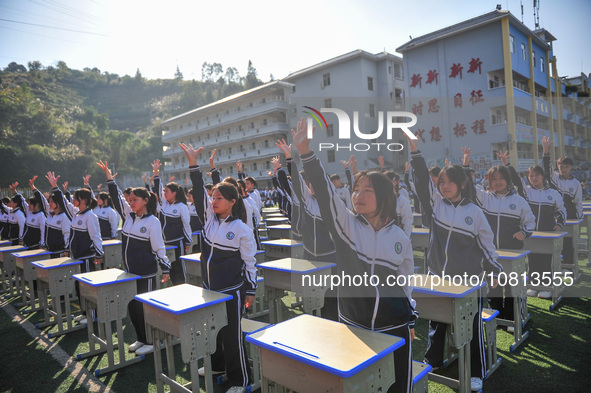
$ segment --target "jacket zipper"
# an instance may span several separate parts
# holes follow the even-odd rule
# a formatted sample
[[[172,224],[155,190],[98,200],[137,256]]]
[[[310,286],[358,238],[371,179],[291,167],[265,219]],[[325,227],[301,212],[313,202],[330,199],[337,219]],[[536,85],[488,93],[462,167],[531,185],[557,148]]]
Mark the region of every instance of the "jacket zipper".
[[[375,329],[375,322],[377,315],[380,299],[380,295],[377,286],[375,288],[374,286],[376,293],[376,297],[374,305],[374,309],[371,322],[371,330],[374,331]],[[372,277],[374,273],[375,263],[375,252],[372,259],[371,268],[371,275]],[[375,232],[374,241],[374,248],[372,249],[376,250],[377,248],[377,244],[378,234],[379,233]]]
[[[443,267],[442,272],[444,272],[448,262],[448,251],[449,243],[454,226],[455,219],[456,207],[452,202],[453,212],[450,229],[448,230],[448,234],[445,247],[445,262]],[[460,201],[460,205],[462,203],[463,199]]]

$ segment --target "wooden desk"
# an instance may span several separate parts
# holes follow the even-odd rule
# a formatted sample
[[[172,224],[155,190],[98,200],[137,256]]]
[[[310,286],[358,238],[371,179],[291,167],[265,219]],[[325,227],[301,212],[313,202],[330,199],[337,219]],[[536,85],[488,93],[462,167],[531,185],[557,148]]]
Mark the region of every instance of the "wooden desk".
[[[31,262],[35,266],[40,304],[43,309],[45,322],[34,326],[37,328],[42,328],[56,324],[58,331],[54,333],[48,333],[48,337],[52,338],[69,332],[87,328],[83,325],[74,325],[71,316],[71,304],[70,297],[74,292],[74,282],[73,275],[81,272],[80,271],[81,260],[76,260],[65,257]],[[65,310],[62,310],[61,300],[62,296],[64,300]],[[67,327],[62,327],[65,322]],[[51,296],[51,302],[48,300]]]
[[[428,374],[432,371],[432,367],[428,364],[412,360],[413,387],[412,393],[428,393],[428,378]]]
[[[137,293],[137,287],[136,280],[142,278],[137,275],[125,272],[119,269],[108,269],[104,270],[72,275],[79,282],[80,290],[80,300],[81,308],[87,312],[88,320],[87,326],[89,345],[89,352],[77,354],[77,360],[98,355],[106,352],[108,357],[108,367],[94,371],[96,376],[102,375],[143,360],[144,356],[133,357],[126,360],[126,353],[123,341],[123,333],[122,320],[127,314],[127,308],[129,303]],[[96,309],[99,334],[95,335],[91,312],[92,309]],[[118,343],[114,343],[112,333],[112,322],[116,323]],[[115,364],[114,351],[118,347],[119,352],[119,362]]]
[[[36,249],[16,252],[12,254],[15,258],[16,274],[16,280],[20,283],[22,302],[15,305],[18,307],[30,307],[30,309],[21,311],[24,313],[40,311],[42,309],[41,305],[37,306],[34,287],[36,278],[35,270],[35,266],[30,263],[32,262],[49,258],[52,253],[53,252],[42,249]],[[27,293],[25,281],[28,283],[28,291]]]
[[[302,297],[304,313],[320,315],[321,309],[324,305],[324,295],[329,286],[325,285],[312,285],[321,281],[321,277],[331,274],[331,269],[337,264],[331,263],[314,261],[292,258],[283,258],[283,259],[262,263],[258,266],[264,271],[265,283],[265,288],[269,304],[269,319],[271,323],[276,323],[282,321],[282,310],[279,303],[284,294],[285,290],[294,292]],[[311,280],[304,283],[304,276],[309,276]]]
[[[578,243],[580,235],[580,226],[584,219],[578,219],[576,220],[566,220],[565,226],[563,228],[567,233],[566,238],[572,238],[573,256],[573,263],[571,264],[562,263],[561,269],[567,269],[573,271],[574,282],[577,283],[582,276],[579,266],[578,261]]]
[[[286,217],[269,217],[264,221],[268,227],[273,225],[284,224],[290,220]]]
[[[552,255],[552,261],[551,263],[553,272],[561,272],[561,259],[560,257],[563,246],[563,239],[566,235],[566,232],[548,232],[534,231],[532,235],[524,240],[524,248],[535,251],[533,253]],[[528,288],[538,290],[548,290],[552,292],[552,303],[549,308],[551,312],[562,299],[561,293],[565,290],[565,286],[563,285],[547,287],[543,286],[534,286],[530,280],[527,286]]]
[[[192,236],[191,249],[192,253],[199,252],[201,251],[201,238],[200,233],[201,235],[201,230],[198,230],[194,232],[193,231]]]
[[[251,334],[245,338],[259,347],[262,382],[262,393],[270,392],[270,385],[274,383],[289,389],[301,392],[385,392],[394,382],[394,351],[404,345],[404,338],[383,334],[304,314],[286,321]]]
[[[303,258],[303,243],[298,242],[294,240],[288,239],[277,239],[275,240],[268,240],[260,242],[264,246],[266,259],[269,260],[287,258]]]
[[[418,213],[413,213],[413,226],[416,228],[422,228],[422,214]]]
[[[165,383],[178,392],[200,392],[197,359],[204,358],[206,392],[214,393],[212,377],[211,355],[216,349],[216,338],[220,329],[227,324],[227,315],[225,302],[231,299],[231,296],[211,291],[188,284],[183,284],[138,295],[134,298],[143,303],[148,340],[153,343],[155,350],[154,356],[157,388],[158,393],[163,392]],[[176,373],[174,364],[173,343],[173,336],[180,338],[182,356],[183,362],[189,363],[190,369],[192,390],[176,382]],[[167,356],[168,376],[163,373],[160,340],[164,340]]]
[[[276,239],[290,239],[291,229],[291,225],[287,224],[279,224],[281,225],[277,225],[267,226],[267,232],[269,240]]]
[[[103,240],[103,250],[104,254],[103,263],[104,269],[114,268],[123,269],[122,243],[122,240],[113,239],[111,240]]]
[[[461,285],[456,286],[447,281],[442,281],[439,285],[435,285],[437,280],[433,281],[433,276],[417,275],[421,279],[413,283],[413,297],[416,301],[416,308],[422,318],[450,324],[453,333],[451,343],[458,351],[458,371],[459,381],[441,375],[430,373],[429,379],[446,385],[465,393],[470,392],[471,387],[470,380],[471,376],[470,367],[470,342],[473,336],[473,320],[478,314],[478,290],[486,285],[485,283],[478,286],[472,287]]]
[[[0,240],[0,247],[2,247],[11,246],[12,244],[13,243],[9,240]]]
[[[262,210],[262,214],[263,220],[265,219],[272,214],[276,214],[280,213],[280,209],[278,208],[263,208]]]
[[[412,229],[411,236],[411,242],[413,249],[416,248],[420,249],[424,252],[423,261],[423,272],[427,273],[427,269],[426,256],[427,250],[429,243],[429,228],[416,227]]]
[[[514,310],[513,321],[497,318],[497,324],[503,326],[514,326],[514,342],[510,347],[510,352],[513,352],[529,335],[529,331],[523,332],[523,328],[530,318],[527,308],[526,285],[523,279],[524,275],[527,271],[527,255],[532,252],[529,250],[496,250],[499,256],[497,260],[503,267],[503,273],[506,275],[510,289],[510,296],[514,298]],[[511,285],[510,279],[512,273],[517,275],[516,285]]]
[[[14,281],[12,276],[16,269],[16,259],[12,254],[15,252],[27,250],[27,248],[23,246],[14,246],[10,245],[0,248],[0,260],[1,274],[0,278],[2,282],[2,289],[1,294],[7,294],[7,296],[17,296],[21,295],[21,287],[16,279]]]

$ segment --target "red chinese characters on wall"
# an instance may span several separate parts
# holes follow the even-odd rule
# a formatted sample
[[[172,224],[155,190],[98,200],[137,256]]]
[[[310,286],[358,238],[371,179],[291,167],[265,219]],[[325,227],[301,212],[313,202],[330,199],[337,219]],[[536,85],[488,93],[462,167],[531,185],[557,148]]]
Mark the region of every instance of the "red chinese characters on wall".
[[[484,127],[484,124],[485,120],[483,119],[479,120],[477,120],[473,122],[471,129],[472,127],[473,132],[478,135],[479,134],[483,134],[487,132]]]
[[[438,113],[439,111],[439,106],[437,103],[437,99],[432,99],[427,103],[429,104],[428,113]]]
[[[480,90],[474,90],[471,92],[471,96],[470,101],[474,106],[476,103],[484,101],[483,95],[482,94],[482,90],[478,89]]]
[[[413,74],[411,81],[410,87],[417,87],[418,84],[419,88],[422,88],[422,83],[421,85],[422,78],[420,74]]]
[[[462,79],[462,72],[463,68],[461,65],[461,63],[454,63],[451,67],[451,72],[449,76],[451,78],[456,78],[459,74],[460,79]]]
[[[428,75],[428,77],[426,83],[429,84],[433,83],[434,80],[435,82],[435,84],[438,85],[438,72],[435,70],[429,70]]]
[[[417,104],[413,104],[412,110],[413,114],[418,115],[422,115],[422,111],[423,105],[422,101],[418,101],[420,102]]]
[[[417,129],[415,136],[419,139],[424,143],[426,142],[425,137],[423,135],[425,131],[424,129]]]
[[[457,138],[465,136],[467,133],[466,126],[463,124],[456,123],[456,126],[452,129],[454,130],[454,134]]]
[[[470,67],[468,71],[468,73],[475,73],[475,72],[477,69],[480,75],[481,73],[481,69],[482,61],[479,59],[481,58],[472,58],[470,62],[469,63]]]
[[[441,128],[433,126],[430,132],[431,137],[431,141],[440,141],[441,139],[440,129]]]
[[[461,93],[457,93],[454,97],[454,107],[462,107],[462,97]]]

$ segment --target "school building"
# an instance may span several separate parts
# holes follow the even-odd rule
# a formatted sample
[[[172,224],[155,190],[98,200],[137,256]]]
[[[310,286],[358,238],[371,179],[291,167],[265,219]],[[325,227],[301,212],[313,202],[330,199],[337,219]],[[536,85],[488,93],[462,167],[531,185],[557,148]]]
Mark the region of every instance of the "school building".
[[[497,10],[411,40],[396,50],[403,55],[406,87],[406,108],[417,116],[418,121],[413,130],[419,138],[419,147],[430,165],[442,165],[446,157],[452,158],[456,164],[462,156],[460,147],[466,145],[472,148],[473,167],[477,170],[485,170],[500,163],[495,152],[510,150],[512,164],[517,160],[517,170],[524,170],[534,163],[538,163],[542,155],[541,139],[545,136],[553,137],[555,148],[551,153],[554,158],[567,154],[577,160],[591,160],[590,111],[589,98],[580,97],[567,87],[571,80],[559,78],[557,59],[553,52],[552,44],[556,39],[550,32],[542,28],[532,31],[508,11]],[[588,91],[589,80],[583,75],[572,80],[586,86],[582,91]]]

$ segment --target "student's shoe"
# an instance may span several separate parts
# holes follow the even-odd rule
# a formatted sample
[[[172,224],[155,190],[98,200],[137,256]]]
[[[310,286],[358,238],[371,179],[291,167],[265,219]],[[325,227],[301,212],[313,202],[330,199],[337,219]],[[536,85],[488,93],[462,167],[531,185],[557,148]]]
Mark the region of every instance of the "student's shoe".
[[[538,295],[538,291],[532,289],[528,289],[526,293],[527,296],[530,297],[537,297]]]
[[[205,371],[204,367],[200,367],[198,370],[198,375],[201,376],[205,376]],[[223,374],[226,372],[224,371],[214,371],[216,370],[212,371],[212,375],[216,375]]]
[[[143,342],[137,341],[135,342],[129,346],[128,351],[130,352],[134,352],[145,345]]]
[[[428,359],[423,359],[422,363],[429,364],[432,368],[432,372],[433,372],[439,369],[441,367],[436,367],[430,364],[427,360]]]
[[[86,319],[86,315],[82,314],[80,315],[79,315],[74,318],[74,322],[80,322],[84,319]]]
[[[552,297],[552,293],[549,291],[540,291],[537,295],[538,298],[546,299],[550,299]]]
[[[241,386],[232,386],[225,392],[228,393],[246,393],[246,388]]]
[[[507,331],[509,333],[513,334],[514,332],[514,327],[512,326],[507,326],[506,332]]]
[[[135,351],[135,354],[141,356],[141,355],[145,355],[153,352],[154,348],[153,345],[143,345]]]
[[[480,391],[482,388],[482,379],[477,377],[472,377],[471,380],[471,391]]]

